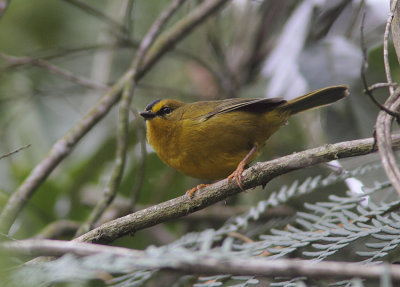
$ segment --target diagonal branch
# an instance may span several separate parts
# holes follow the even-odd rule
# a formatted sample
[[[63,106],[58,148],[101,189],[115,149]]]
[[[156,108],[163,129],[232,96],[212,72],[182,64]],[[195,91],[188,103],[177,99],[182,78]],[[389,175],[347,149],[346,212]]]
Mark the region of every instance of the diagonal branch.
[[[86,223],[83,224],[76,234],[78,236],[91,230],[107,207],[111,204],[115,197],[119,187],[122,178],[126,160],[127,146],[127,138],[129,126],[129,109],[133,96],[133,92],[136,87],[136,81],[132,80],[125,85],[121,100],[119,116],[118,131],[118,135],[116,156],[112,173],[108,184],[104,192],[104,196],[96,206],[90,215]],[[183,3],[186,0],[174,0],[168,9],[164,11],[154,23],[142,41],[136,56],[132,64],[132,70],[136,73],[140,68],[145,56],[166,23]]]
[[[37,189],[42,183],[58,165],[72,150],[76,145],[111,109],[114,104],[119,101],[123,87],[132,80],[137,81],[142,78],[145,74],[165,53],[174,48],[175,45],[188,35],[188,33],[208,17],[222,7],[228,0],[208,0],[203,2],[194,10],[159,37],[150,50],[139,71],[135,72],[134,69],[129,69],[108,91],[90,111],[63,137],[58,140],[52,147],[47,155],[32,171],[10,198],[0,215],[0,231],[7,233],[15,219]]]
[[[190,199],[185,195],[139,211],[106,223],[75,239],[77,241],[84,242],[109,243],[121,237],[175,218],[181,217],[199,210],[243,191],[233,182],[230,183],[225,179],[198,191],[194,197]],[[249,189],[260,185],[264,185],[277,176],[296,170],[337,159],[363,155],[376,151],[373,138],[364,139],[331,144],[289,155],[273,160],[266,162],[258,163],[243,172],[243,182],[244,189]],[[392,142],[394,147],[400,148],[400,134],[393,135]]]
[[[30,147],[31,145],[32,144],[27,144],[27,145],[20,147],[5,154],[1,155],[0,156],[0,160],[7,157],[19,152],[20,151]]]
[[[6,70],[13,67],[17,67],[23,65],[34,65],[45,69],[53,74],[61,76],[67,80],[90,89],[95,89],[103,91],[108,91],[108,86],[104,84],[94,82],[91,80],[81,76],[77,76],[77,75],[69,71],[56,66],[43,59],[38,58],[22,57],[16,57],[7,55],[3,53],[0,53],[0,57],[7,61],[9,63],[1,70]]]

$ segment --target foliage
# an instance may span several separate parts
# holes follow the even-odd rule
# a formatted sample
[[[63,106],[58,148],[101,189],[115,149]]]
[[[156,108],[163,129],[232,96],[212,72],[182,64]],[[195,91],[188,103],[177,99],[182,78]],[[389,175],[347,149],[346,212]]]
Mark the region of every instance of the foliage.
[[[400,225],[399,198],[388,181],[377,156],[364,156],[344,161],[329,174],[329,165],[304,169],[276,178],[264,188],[243,193],[209,209],[196,219],[190,216],[138,232],[132,237],[125,237],[112,244],[145,251],[145,256],[138,258],[105,253],[80,257],[68,254],[50,262],[20,266],[13,256],[0,260],[2,270],[12,269],[8,283],[12,285],[43,286],[62,282],[84,286],[265,286],[319,286],[328,284],[362,286],[374,283],[353,279],[340,281],[333,279],[261,277],[223,274],[204,276],[178,268],[194,265],[205,258],[218,260],[296,258],[324,261],[330,260],[376,264],[397,262]],[[382,40],[388,7],[368,1],[286,1],[233,1],[211,15],[158,61],[137,84],[132,103],[134,109],[141,110],[150,102],[161,97],[175,98],[186,101],[218,99],[232,97],[283,97],[288,99],[327,85],[349,84],[351,95],[346,101],[290,120],[289,124],[270,139],[260,161],[327,143],[372,136],[378,109],[362,92],[360,73],[362,58],[359,33],[362,13],[366,12],[365,35],[370,65],[366,75],[370,84],[385,81],[382,54]],[[168,8],[172,1],[108,1],[46,0],[34,1],[12,0],[6,10],[0,12],[0,134],[1,139],[0,156],[30,143],[26,149],[0,159],[0,205],[2,210],[8,199],[46,154],[56,140],[67,134],[106,92],[104,88],[118,82],[136,55],[141,41],[159,15]],[[107,189],[115,160],[118,114],[115,107],[80,142],[40,186],[5,237],[19,240],[41,236],[45,227],[68,221],[70,229],[52,233],[54,237],[69,240],[75,236],[76,227],[86,220]],[[127,161],[117,197],[97,224],[122,216],[134,210],[179,196],[198,182],[176,173],[163,164],[149,147],[144,148],[143,121],[132,115],[129,128]],[[166,32],[203,2],[190,0],[183,4],[161,30]],[[400,76],[394,49],[389,49],[394,82]],[[381,89],[374,92],[379,100],[384,101],[386,93]],[[382,273],[381,286],[389,286],[385,278]],[[222,212],[222,208],[233,214],[229,219]]]
[[[271,260],[291,256],[310,258],[317,261],[340,258],[365,264],[377,263],[397,258],[400,227],[398,223],[400,216],[397,211],[400,201],[384,202],[385,201],[374,202],[370,199],[375,195],[387,191],[392,191],[390,184],[383,182],[371,187],[365,187],[363,194],[348,193],[345,197],[330,195],[328,201],[305,205],[307,212],[297,212],[295,216],[278,217],[267,220],[261,215],[273,207],[280,206],[306,194],[321,192],[325,188],[343,180],[344,176],[332,173],[325,177],[319,176],[307,179],[302,183],[295,182],[289,186],[283,186],[279,191],[271,193],[268,198],[251,207],[248,212],[231,218],[219,228],[189,233],[167,245],[157,247],[151,246],[146,249],[146,255],[142,258],[132,258],[107,254],[95,255],[78,258],[71,255],[66,255],[57,260],[24,268],[14,275],[18,278],[23,277],[34,286],[44,282],[65,281],[76,280],[80,282],[98,278],[98,270],[115,274],[124,274],[106,282],[110,286],[141,286],[142,283],[153,280],[157,282],[157,269],[168,267],[194,264],[199,261],[212,258],[231,260],[235,258],[248,258],[266,256]],[[198,282],[193,286],[250,286],[260,282],[254,277],[222,275],[205,277],[180,277],[178,273],[176,281]],[[349,172],[345,177],[376,174],[382,167],[378,164],[359,167]],[[295,282],[307,279],[299,278],[284,280],[276,277],[277,281],[270,286],[294,286]],[[247,241],[234,236],[236,233],[252,235]],[[353,286],[351,281],[342,281],[339,285]]]

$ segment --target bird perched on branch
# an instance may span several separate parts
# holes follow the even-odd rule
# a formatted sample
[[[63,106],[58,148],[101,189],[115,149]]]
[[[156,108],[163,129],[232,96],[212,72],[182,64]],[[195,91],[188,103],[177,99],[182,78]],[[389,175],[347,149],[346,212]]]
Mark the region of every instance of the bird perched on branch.
[[[171,99],[163,99],[152,102],[140,114],[146,121],[148,142],[152,145],[158,155],[165,163],[182,173],[195,178],[211,180],[221,179],[227,177],[229,181],[234,178],[239,187],[243,189],[241,175],[247,164],[255,159],[268,138],[287,122],[290,116],[301,112],[330,104],[348,96],[348,86],[333,86],[321,89],[288,101],[280,98],[258,98],[246,99],[240,98],[212,101],[205,101],[186,103]],[[201,185],[188,191],[187,193],[191,198],[195,191],[205,185]]]

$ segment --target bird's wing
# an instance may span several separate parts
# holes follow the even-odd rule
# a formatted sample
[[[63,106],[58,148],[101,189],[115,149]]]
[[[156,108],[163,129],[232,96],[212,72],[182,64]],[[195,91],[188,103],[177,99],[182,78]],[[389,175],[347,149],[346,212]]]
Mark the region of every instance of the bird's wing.
[[[258,113],[262,113],[271,110],[280,105],[287,102],[281,98],[246,99],[234,98],[236,99],[230,99],[224,100],[217,106],[211,111],[199,117],[203,121],[207,120],[216,115],[230,112],[236,110],[245,110],[251,112]]]

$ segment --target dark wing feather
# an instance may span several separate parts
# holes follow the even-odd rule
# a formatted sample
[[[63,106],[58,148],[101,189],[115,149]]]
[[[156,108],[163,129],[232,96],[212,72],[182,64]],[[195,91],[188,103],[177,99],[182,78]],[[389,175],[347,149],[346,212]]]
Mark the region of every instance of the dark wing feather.
[[[254,113],[263,113],[287,102],[281,98],[246,99],[242,99],[236,98],[238,99],[229,99],[221,101],[221,104],[216,107],[210,112],[200,117],[204,121],[216,115],[230,112],[236,110],[243,110]]]

